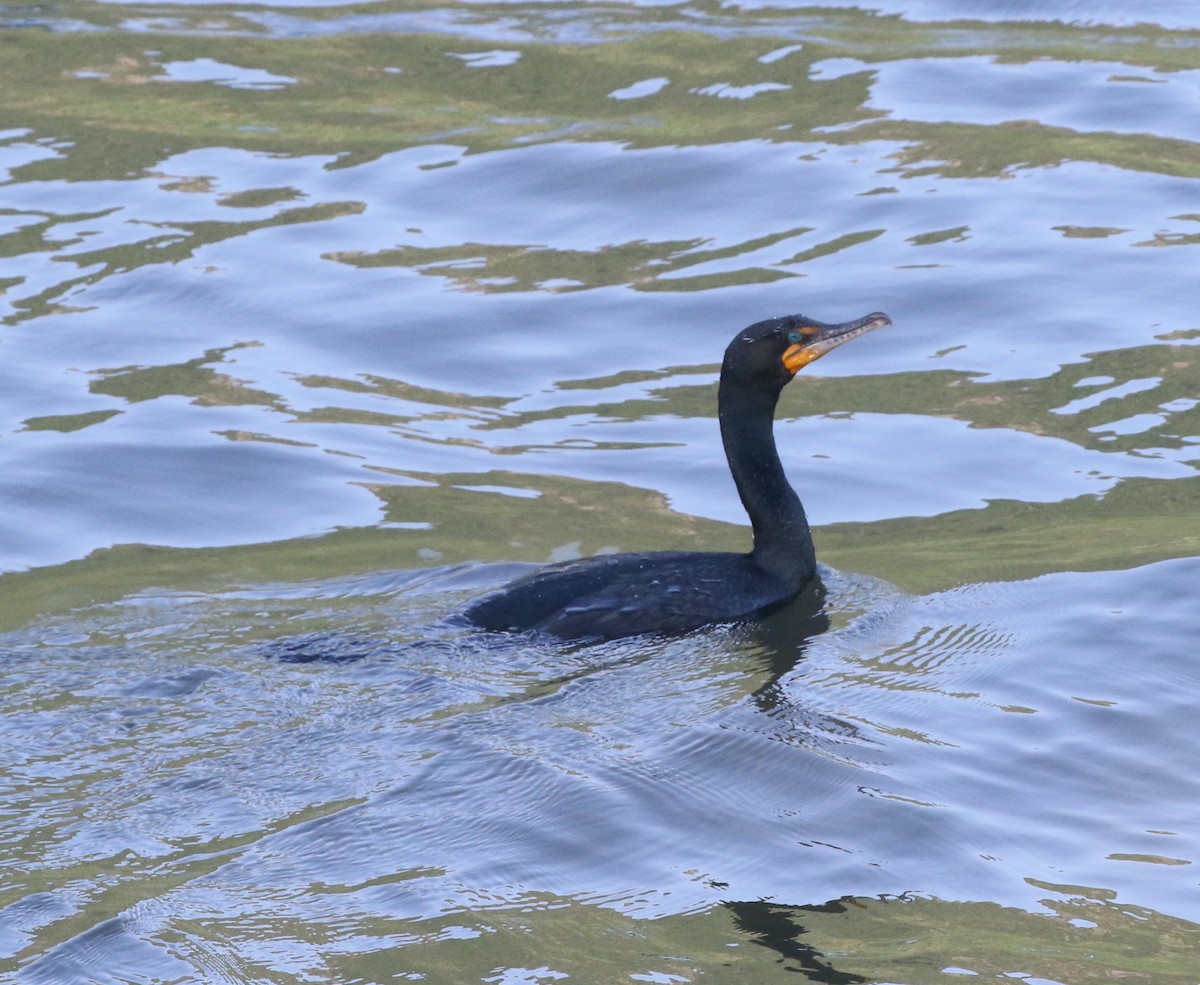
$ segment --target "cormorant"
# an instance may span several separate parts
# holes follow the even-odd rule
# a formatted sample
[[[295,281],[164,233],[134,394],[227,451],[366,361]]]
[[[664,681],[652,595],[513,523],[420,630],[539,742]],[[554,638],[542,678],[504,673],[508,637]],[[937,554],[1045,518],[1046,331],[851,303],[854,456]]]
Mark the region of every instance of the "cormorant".
[[[534,631],[567,640],[604,640],[648,633],[677,633],[709,624],[757,619],[793,600],[816,574],[815,550],[803,506],[787,480],[775,446],[772,421],[780,392],[800,369],[841,344],[891,322],[887,315],[877,312],[845,324],[824,324],[798,314],[765,320],[740,331],[726,348],[720,375],[718,413],[724,449],[739,495],[753,527],[753,548],[749,553],[669,551],[598,556],[556,564],[536,571],[471,604],[463,613],[470,622],[489,631]]]

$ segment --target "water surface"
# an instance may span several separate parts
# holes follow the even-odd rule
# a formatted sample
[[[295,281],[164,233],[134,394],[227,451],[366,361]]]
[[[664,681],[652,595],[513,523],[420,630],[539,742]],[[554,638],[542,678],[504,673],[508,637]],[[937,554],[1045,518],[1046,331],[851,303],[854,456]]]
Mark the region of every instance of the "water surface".
[[[969,975],[1074,983],[1123,979],[1195,985],[1200,973],[1195,711],[1200,433],[1196,274],[1200,22],[1183,11],[1117,1],[1044,10],[918,3],[857,7],[534,4],[61,4],[0,14],[0,168],[0,619],[3,881],[0,891],[0,973],[20,982],[787,981],[926,983]],[[472,635],[450,618],[464,602],[534,564],[611,549],[742,548],[748,533],[716,437],[719,353],[741,325],[785,311],[842,321],[880,308],[896,322],[818,363],[784,393],[777,430],[782,455],[815,524],[825,590],[762,625],[580,648]]]

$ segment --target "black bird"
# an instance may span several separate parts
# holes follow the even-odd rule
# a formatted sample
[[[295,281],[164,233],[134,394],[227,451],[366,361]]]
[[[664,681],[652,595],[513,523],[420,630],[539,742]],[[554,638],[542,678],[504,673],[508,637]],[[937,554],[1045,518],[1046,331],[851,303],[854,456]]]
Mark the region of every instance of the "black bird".
[[[599,556],[548,566],[472,603],[464,612],[469,622],[490,631],[534,631],[567,640],[603,640],[648,633],[677,633],[711,623],[746,621],[764,616],[795,598],[816,573],[814,546],[802,503],[786,479],[773,436],[774,411],[781,391],[800,369],[839,345],[891,322],[888,316],[878,312],[845,324],[824,324],[798,314],[761,321],[739,332],[725,350],[719,385],[718,410],[723,446],[739,495],[753,526],[754,548],[747,554],[727,552],[654,552]]]

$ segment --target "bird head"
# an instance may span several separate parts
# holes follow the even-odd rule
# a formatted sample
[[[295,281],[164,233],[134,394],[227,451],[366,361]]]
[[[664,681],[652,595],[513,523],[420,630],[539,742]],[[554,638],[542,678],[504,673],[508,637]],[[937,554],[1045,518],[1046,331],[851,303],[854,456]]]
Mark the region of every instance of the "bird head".
[[[759,322],[739,332],[726,349],[721,376],[758,385],[776,385],[781,387],[792,379],[799,370],[845,342],[878,328],[890,325],[892,320],[885,314],[876,312],[856,320],[840,324],[827,324],[799,315],[784,316]]]

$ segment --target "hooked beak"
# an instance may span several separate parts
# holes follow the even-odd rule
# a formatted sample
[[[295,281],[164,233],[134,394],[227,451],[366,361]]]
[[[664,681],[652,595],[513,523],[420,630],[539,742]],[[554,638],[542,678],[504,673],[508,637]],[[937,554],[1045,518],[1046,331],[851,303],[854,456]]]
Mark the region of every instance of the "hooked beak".
[[[800,329],[802,339],[788,347],[783,354],[782,361],[788,372],[794,374],[829,351],[872,330],[893,324],[886,314],[876,312],[855,321],[833,325],[809,325]]]

